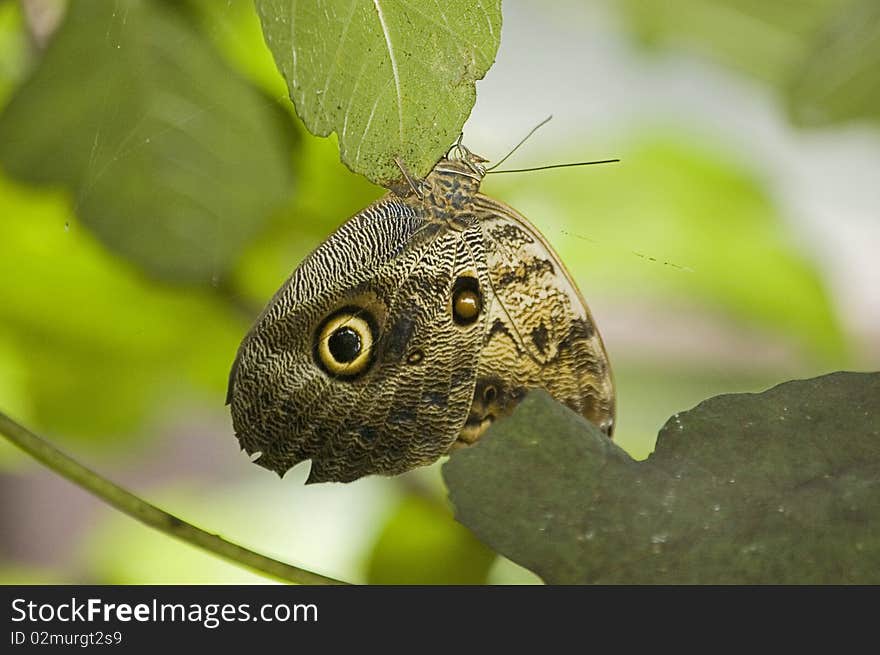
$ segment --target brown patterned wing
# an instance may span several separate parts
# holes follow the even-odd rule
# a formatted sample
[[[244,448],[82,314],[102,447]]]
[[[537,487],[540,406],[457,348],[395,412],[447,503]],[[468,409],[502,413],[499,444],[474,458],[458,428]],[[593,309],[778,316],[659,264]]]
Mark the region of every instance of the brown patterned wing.
[[[470,269],[483,244],[478,225],[462,233],[427,219],[419,207],[390,195],[352,218],[311,254],[274,296],[241,345],[230,376],[229,397],[236,434],[247,453],[262,452],[256,463],[282,474],[302,460],[312,460],[309,482],[348,481],[370,474],[396,474],[433,461],[449,450],[465,420],[473,397],[479,349],[485,324],[482,320],[464,328],[455,324],[446,306],[460,269]],[[347,356],[345,351],[353,342],[365,358]],[[327,366],[327,356],[339,358],[343,364]]]
[[[593,318],[574,281],[550,245],[528,220],[506,204],[478,194],[474,201],[476,216],[483,232],[488,287],[486,329],[477,372],[474,400],[466,425],[458,439],[468,443],[477,439],[494,419],[509,412],[526,391],[540,387],[611,435],[616,417],[613,380],[605,348]]]

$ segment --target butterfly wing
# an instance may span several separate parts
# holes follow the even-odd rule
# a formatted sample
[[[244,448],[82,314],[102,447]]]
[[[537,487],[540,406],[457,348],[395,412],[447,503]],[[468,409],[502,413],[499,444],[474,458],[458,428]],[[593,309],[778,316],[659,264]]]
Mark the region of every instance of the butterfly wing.
[[[509,206],[478,193],[474,201],[477,219],[482,229],[489,291],[485,337],[478,367],[474,401],[460,440],[470,443],[478,438],[494,418],[509,412],[522,395],[530,388],[544,388],[553,396],[590,420],[608,434],[612,433],[615,415],[614,387],[606,351],[590,312],[571,276],[549,244],[528,220]]]
[[[352,480],[372,473],[395,474],[435,460],[449,449],[466,417],[472,401],[484,319],[466,328],[454,324],[444,299],[448,298],[460,270],[472,267],[482,245],[478,225],[464,234],[427,219],[416,204],[390,195],[351,218],[306,259],[277,292],[240,346],[230,377],[229,398],[236,435],[248,453],[262,452],[256,463],[282,474],[305,458],[313,460],[309,482]],[[321,364],[321,326],[342,311],[345,317],[340,326],[355,325],[359,319],[373,331],[366,370],[355,376],[334,374]]]

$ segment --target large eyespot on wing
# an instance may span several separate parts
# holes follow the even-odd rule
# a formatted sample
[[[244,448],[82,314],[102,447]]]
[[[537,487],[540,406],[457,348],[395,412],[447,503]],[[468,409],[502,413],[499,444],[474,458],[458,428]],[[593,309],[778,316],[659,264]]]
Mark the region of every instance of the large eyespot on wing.
[[[534,226],[508,205],[479,194],[475,202],[485,238],[486,260],[493,301],[489,310],[488,327],[479,376],[480,380],[504,380],[510,398],[520,398],[524,389],[543,387],[556,398],[587,418],[610,435],[613,430],[615,411],[614,389],[611,371],[604,345],[588,307],[562,261]]]
[[[336,414],[346,411],[356,392],[348,387],[351,381],[328,375],[315,361],[314,338],[316,329],[333,311],[350,304],[352,297],[369,290],[378,301],[390,303],[402,281],[390,273],[398,267],[413,266],[417,256],[412,247],[432,242],[434,227],[409,206],[397,199],[389,197],[365,209],[345,223],[302,262],[265,307],[240,346],[230,374],[228,397],[235,431],[241,445],[248,453],[262,452],[257,463],[280,474],[320,451],[325,444],[327,430]],[[346,332],[334,340],[333,348],[341,358],[351,346],[351,335]],[[324,411],[332,411],[328,421]],[[377,332],[382,326],[377,319]]]
[[[472,399],[480,348],[485,327],[485,313],[469,318],[464,325],[457,323],[449,306],[458,280],[474,267],[474,252],[482,250],[480,230],[474,228],[468,232],[442,231],[432,245],[422,251],[401,276],[402,282],[388,308],[388,316],[374,344],[375,364],[370,373],[351,382],[351,387],[359,389],[344,412],[332,412],[330,402],[324,403],[324,412],[318,422],[324,426],[325,434],[320,451],[312,455],[312,467],[308,482],[349,481],[371,473],[391,475],[433,462],[448,451],[466,420]]]
[[[351,305],[347,305],[333,313],[321,322],[314,336],[314,360],[329,376],[343,380],[350,380],[364,374],[369,371],[375,359],[374,343],[378,336],[378,327],[375,318],[368,308]]]

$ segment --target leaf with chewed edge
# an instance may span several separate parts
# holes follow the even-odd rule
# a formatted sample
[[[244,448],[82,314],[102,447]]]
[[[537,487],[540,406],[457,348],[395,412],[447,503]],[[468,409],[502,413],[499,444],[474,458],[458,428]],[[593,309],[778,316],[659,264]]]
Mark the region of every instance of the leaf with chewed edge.
[[[474,447],[455,452],[442,469],[458,519],[500,553],[539,574],[547,583],[736,583],[880,583],[880,373],[840,373],[784,383],[760,394],[719,395],[671,418],[661,430],[654,453],[646,461],[635,461],[593,426],[542,392],[531,392],[508,420],[498,421]]]
[[[475,101],[475,81],[482,78],[493,63],[500,40],[501,17],[500,0],[448,0],[431,3],[378,0],[334,0],[318,3],[283,0],[256,0],[265,38],[286,81],[297,112],[311,132],[321,137],[337,132],[342,161],[354,171],[385,187],[402,177],[393,157],[398,156],[415,176],[425,176],[459,135]]]

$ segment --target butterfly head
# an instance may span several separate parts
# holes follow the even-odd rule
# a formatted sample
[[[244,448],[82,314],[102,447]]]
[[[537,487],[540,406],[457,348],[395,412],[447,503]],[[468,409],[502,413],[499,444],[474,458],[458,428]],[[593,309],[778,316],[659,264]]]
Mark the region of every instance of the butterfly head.
[[[427,208],[434,214],[444,217],[465,209],[479,189],[486,172],[484,164],[487,160],[473,153],[459,142],[450,149],[445,157],[440,160],[429,174],[420,184],[417,192]]]
[[[447,152],[446,161],[457,163],[461,165],[462,169],[482,179],[488,171],[484,165],[488,160],[472,152],[462,144],[460,140]]]

